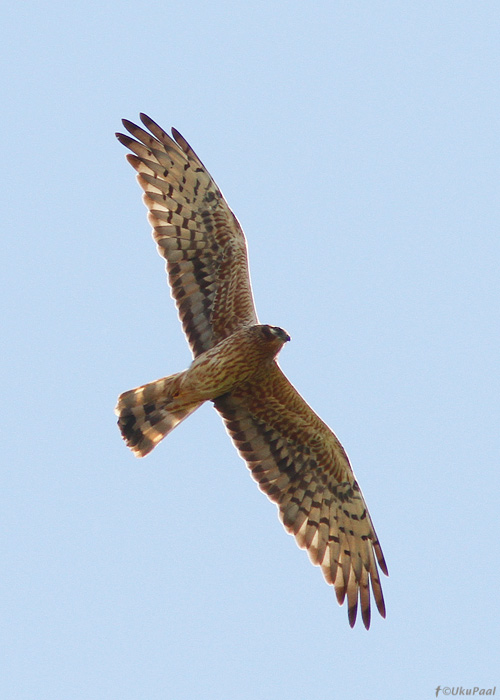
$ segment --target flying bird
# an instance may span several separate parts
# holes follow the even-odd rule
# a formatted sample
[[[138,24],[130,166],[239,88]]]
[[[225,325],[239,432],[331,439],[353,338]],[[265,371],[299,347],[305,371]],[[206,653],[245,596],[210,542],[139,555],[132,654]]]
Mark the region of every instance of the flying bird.
[[[284,375],[275,358],[290,337],[281,327],[259,323],[252,296],[245,236],[239,223],[204,165],[178,131],[172,128],[172,138],[144,113],[140,119],[149,132],[125,119],[123,125],[134,138],[118,132],[117,139],[132,152],[126,157],[136,172],[159,253],[165,259],[168,278],[182,326],[194,358],[188,369],[122,393],[115,408],[122,436],[135,455],[143,458],[174,428],[206,401],[212,401],[235,445],[261,490],[278,506],[280,519],[300,547],[306,549],[313,564],[320,566],[326,581],[334,586],[339,605],[347,598],[349,624],[354,627],[359,603],[365,628],[370,626],[370,586],[379,612],[385,618],[385,608],[377,564],[387,576],[387,566],[362,494],[346,453],[335,434],[315,413]]]

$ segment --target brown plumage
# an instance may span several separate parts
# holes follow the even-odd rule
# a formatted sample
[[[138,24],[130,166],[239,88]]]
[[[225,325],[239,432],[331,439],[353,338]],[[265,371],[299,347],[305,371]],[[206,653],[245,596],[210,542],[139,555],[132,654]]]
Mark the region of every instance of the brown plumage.
[[[313,564],[320,565],[327,583],[334,585],[340,605],[347,596],[349,624],[354,626],[359,602],[365,628],[370,626],[370,584],[378,611],[386,617],[377,564],[387,575],[387,567],[365,503],[346,454],[336,436],[294,389],[277,364],[276,357],[289,336],[280,327],[259,324],[252,297],[244,233],[209,173],[181,135],[172,128],[173,139],[148,117],[141,113],[141,120],[150,133],[124,119],[123,124],[134,138],[117,133],[118,140],[135,154],[126,157],[137,171],[158,251],[165,259],[171,289],[194,360],[187,370],[121,394],[116,409],[120,431],[135,455],[146,456],[171,430],[207,400],[211,400],[224,421],[228,432],[261,489],[278,505],[279,515],[287,531],[295,536],[298,545],[307,550]]]

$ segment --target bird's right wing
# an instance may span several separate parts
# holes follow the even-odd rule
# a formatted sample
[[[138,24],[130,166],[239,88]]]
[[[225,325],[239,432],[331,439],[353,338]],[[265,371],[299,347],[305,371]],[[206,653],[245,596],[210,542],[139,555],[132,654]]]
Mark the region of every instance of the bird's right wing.
[[[173,139],[146,115],[141,114],[141,120],[151,133],[126,120],[122,122],[135,139],[123,134],[117,134],[117,139],[134,153],[126,158],[138,173],[138,182],[145,192],[144,198],[158,251],[165,259],[172,295],[176,302],[183,328],[194,355],[198,355],[233,333],[240,327],[258,322],[253,300],[249,275],[245,237],[239,224],[213,179],[184,138],[173,128]]]

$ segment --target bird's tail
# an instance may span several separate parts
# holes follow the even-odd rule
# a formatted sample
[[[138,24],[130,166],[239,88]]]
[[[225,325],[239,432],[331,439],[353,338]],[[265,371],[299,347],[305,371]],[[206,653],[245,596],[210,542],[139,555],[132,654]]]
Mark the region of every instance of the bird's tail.
[[[180,423],[198,408],[204,402],[187,403],[179,401],[180,386],[184,373],[180,373],[157,380],[126,392],[120,395],[115,411],[118,416],[118,425],[125,442],[137,457],[143,457],[153,450],[156,445]]]

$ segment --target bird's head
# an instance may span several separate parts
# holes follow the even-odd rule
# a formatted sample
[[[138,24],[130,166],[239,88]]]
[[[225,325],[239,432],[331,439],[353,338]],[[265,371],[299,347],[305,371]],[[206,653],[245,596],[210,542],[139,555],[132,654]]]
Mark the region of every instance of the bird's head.
[[[279,327],[268,325],[262,325],[261,330],[264,337],[268,342],[279,341],[281,345],[291,340],[289,334],[283,329]]]

